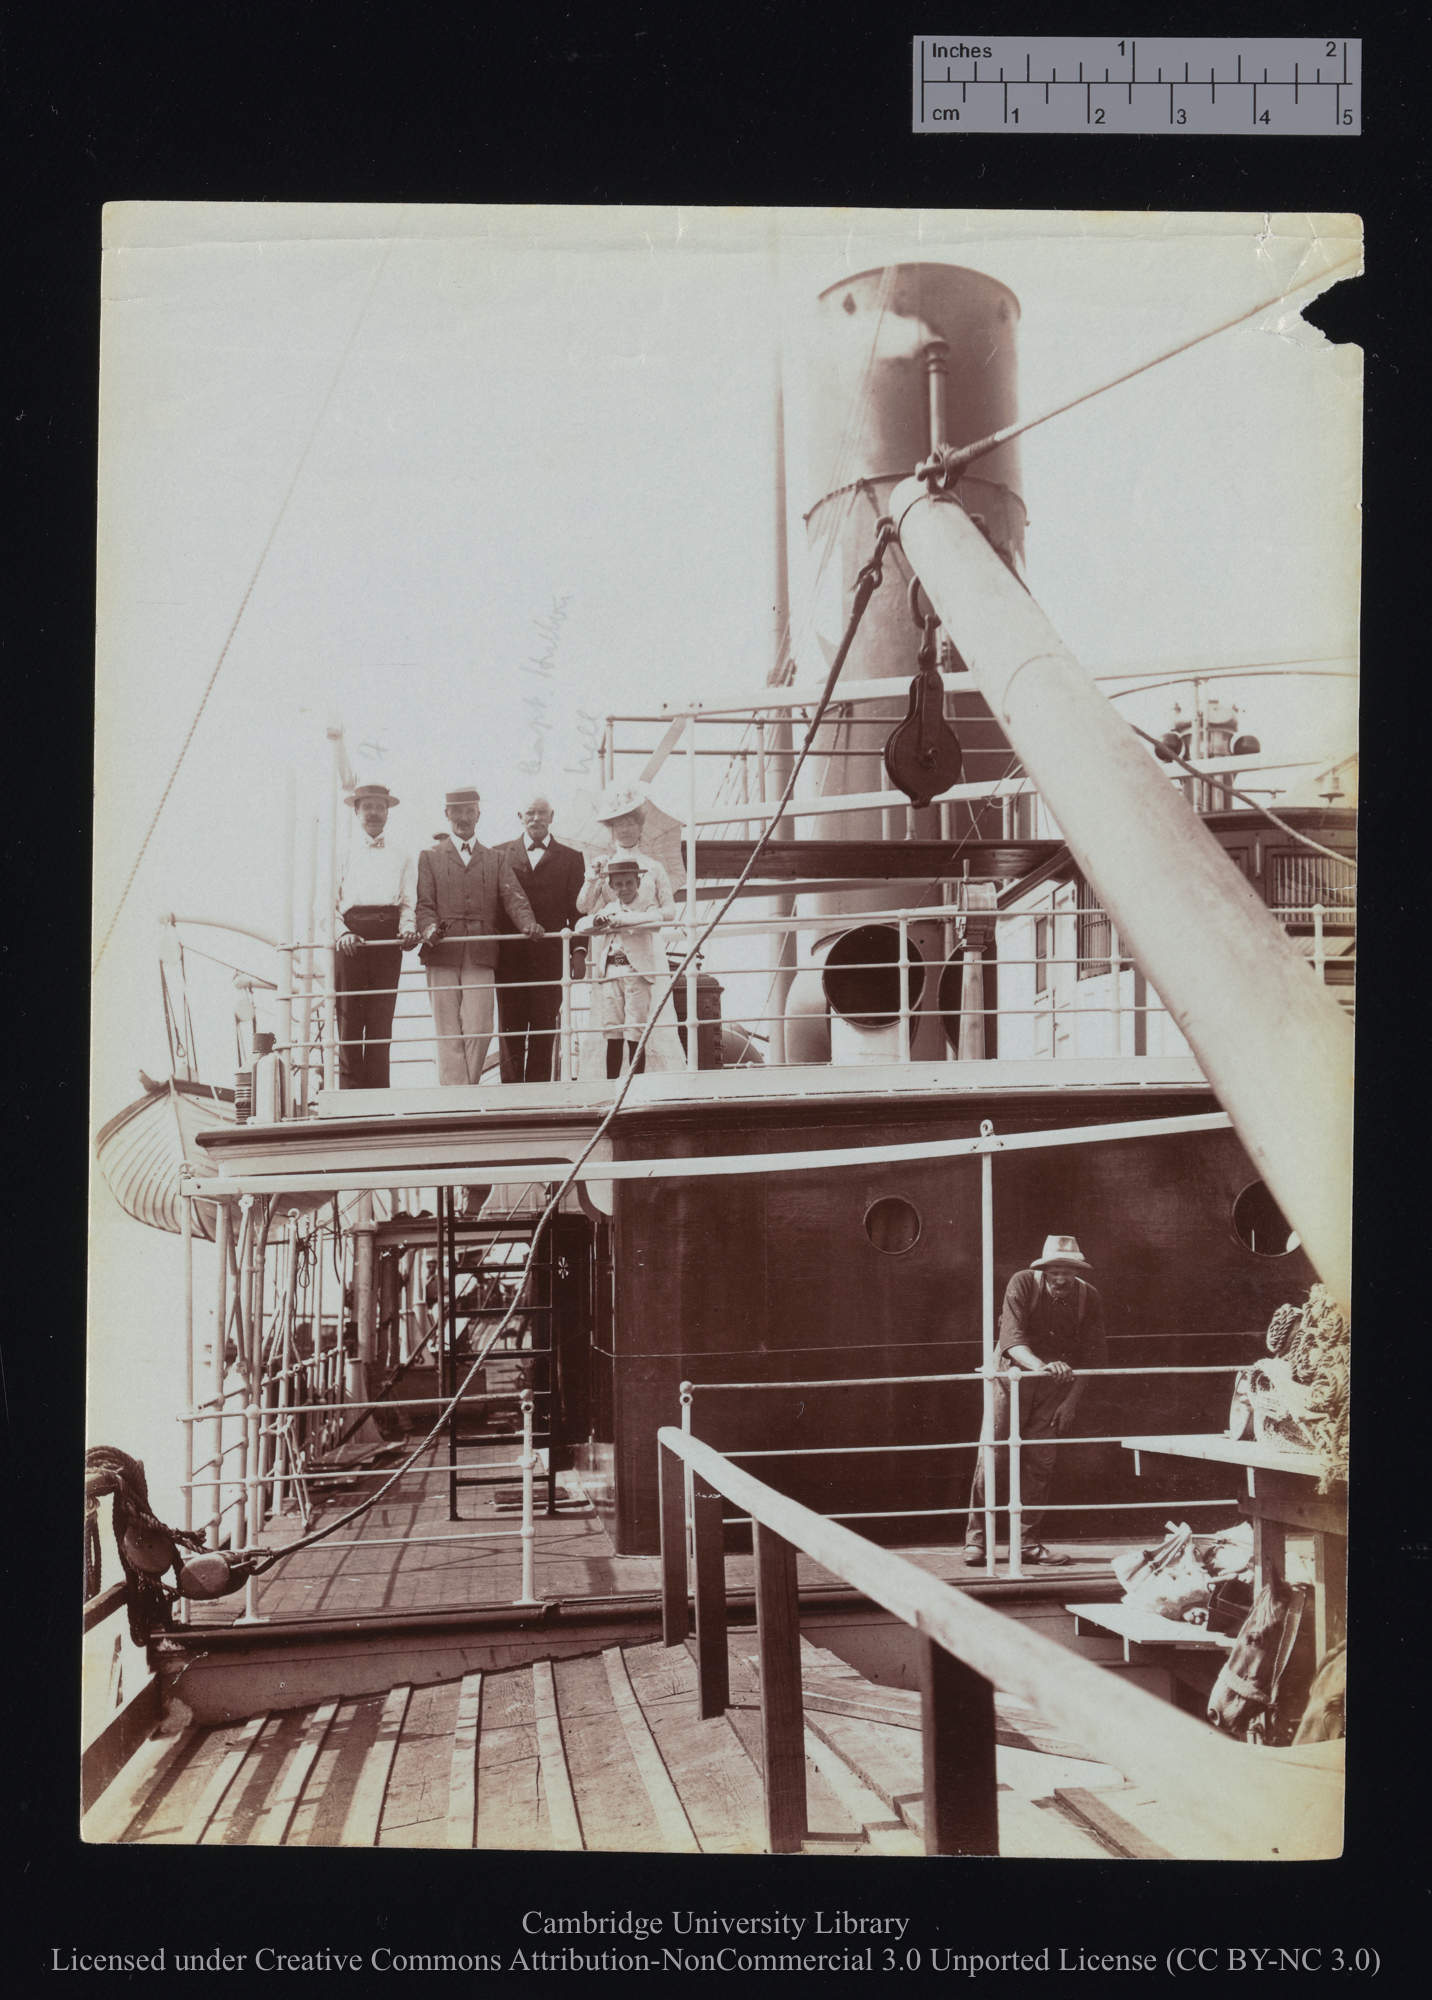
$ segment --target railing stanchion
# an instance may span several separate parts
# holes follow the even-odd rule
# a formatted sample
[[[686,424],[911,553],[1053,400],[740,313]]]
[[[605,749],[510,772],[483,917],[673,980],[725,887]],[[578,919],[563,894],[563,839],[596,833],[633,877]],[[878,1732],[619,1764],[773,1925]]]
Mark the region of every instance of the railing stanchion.
[[[899,946],[899,1004],[898,1061],[903,1064],[910,1063],[911,1028],[909,998],[909,934],[908,919],[902,914],[898,924]]]
[[[337,1021],[337,899],[339,884],[338,838],[338,805],[341,788],[340,764],[342,740],[342,726],[331,720],[326,731],[332,747],[330,786],[327,877],[325,903],[328,941],[323,949],[324,991],[324,1051],[323,1074],[325,1090],[332,1091],[339,1087],[339,1041]]]
[[[558,1060],[554,1065],[554,1074],[562,1080],[571,1081],[575,1071],[572,1026],[572,975],[571,970],[572,930],[568,927],[561,932],[562,955],[559,1042]]]
[[[721,1715],[729,1704],[729,1684],[724,1563],[723,1496],[697,1474],[694,1483],[695,1600],[699,1711],[702,1720]]]
[[[980,1447],[985,1505],[985,1543],[989,1568],[993,1572],[997,1543],[997,1455],[994,1447],[995,1411],[994,1381],[995,1361],[994,1252],[993,1225],[992,1154],[981,1154],[981,1253],[983,1412]]]
[[[216,1472],[209,1526],[209,1547],[216,1549],[221,1546],[223,1506],[222,1480],[224,1449],[224,1389],[226,1369],[227,1322],[227,1294],[229,1239],[232,1218],[230,1201],[222,1199],[215,1202],[215,1234],[217,1291],[211,1352],[211,1391],[214,1409],[211,1453]]]
[[[687,718],[687,759],[688,791],[686,837],[686,904],[685,947],[690,959],[685,975],[687,1049],[685,1063],[689,1072],[699,1069],[699,997],[697,964],[694,954],[698,931],[696,883],[697,877],[697,850],[696,717],[694,713]]]
[[[284,852],[278,960],[277,1024],[280,1073],[286,1081],[279,1116],[291,1116],[294,1097],[293,997],[294,993],[296,811],[297,783],[295,770],[290,767],[285,774]]]
[[[687,1592],[694,1600],[695,1578],[693,1475],[689,1464],[683,1461],[683,1543],[685,1554]],[[692,1429],[693,1384],[684,1380],[679,1386],[682,1432],[690,1437]]]
[[[1118,930],[1110,921],[1110,958],[1112,981],[1112,1008],[1113,1054],[1117,1057],[1123,1055],[1122,962]]]
[[[535,1535],[533,1474],[536,1457],[533,1442],[533,1424],[534,1398],[530,1384],[524,1384],[521,1400],[523,1430],[521,1464],[522,1497],[521,1538],[521,1594],[515,1603],[531,1604],[536,1603],[534,1571]]]
[[[919,1646],[922,1704],[924,1841],[926,1854],[988,1856],[999,1854],[994,1689],[990,1682],[922,1632]]]
[[[792,1544],[758,1522],[752,1522],[758,1635],[766,1833],[770,1853],[798,1852],[807,1833],[807,1801],[801,1668],[797,1552]]]
[[[659,1468],[662,1586],[663,1645],[670,1647],[683,1644],[689,1632],[690,1622],[687,1570],[685,1484],[686,1467],[667,1447],[661,1446],[658,1454]]]
[[[1324,982],[1326,957],[1324,926],[1325,907],[1318,901],[1312,908],[1312,914],[1314,930],[1313,945],[1313,968],[1320,983]]]
[[[1017,1368],[1011,1367],[1008,1378],[1009,1407],[1008,1534],[1008,1575],[1012,1578],[1023,1577],[1022,1558],[1023,1535],[1020,1385],[1020,1376]]]
[[[195,1446],[194,1426],[196,1394],[195,1380],[194,1325],[193,1201],[186,1190],[181,1190],[180,1207],[184,1302],[185,1409],[187,1414],[184,1421],[183,1474],[183,1526],[187,1532],[193,1529],[192,1482],[194,1478]]]

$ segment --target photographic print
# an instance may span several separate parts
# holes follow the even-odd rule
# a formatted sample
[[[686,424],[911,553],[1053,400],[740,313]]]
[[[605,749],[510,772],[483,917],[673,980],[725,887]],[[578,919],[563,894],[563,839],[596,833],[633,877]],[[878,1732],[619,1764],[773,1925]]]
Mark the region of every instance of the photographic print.
[[[1349,214],[138,203],[106,210],[101,340],[83,1836],[89,1843],[1061,1859],[1322,1860],[1342,1852],[1362,355],[1306,323],[1304,307],[1361,268],[1361,224]],[[879,1957],[884,1919],[830,1911],[740,1949]],[[522,1952],[694,1957],[717,1947],[688,1931],[529,1934]]]

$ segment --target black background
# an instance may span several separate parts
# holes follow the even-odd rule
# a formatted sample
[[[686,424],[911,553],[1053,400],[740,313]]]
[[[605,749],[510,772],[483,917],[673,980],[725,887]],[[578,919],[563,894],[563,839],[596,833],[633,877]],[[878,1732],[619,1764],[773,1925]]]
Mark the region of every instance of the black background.
[[[1421,455],[1427,71],[1411,7],[1322,19],[1297,8],[1224,9],[1146,7],[1134,21],[1027,4],[998,19],[945,5],[691,6],[453,8],[364,4],[26,4],[4,8],[0,115],[8,154],[5,420],[19,502],[7,538],[5,685],[10,793],[4,855],[8,988],[5,1417],[12,1446],[6,1514],[5,1897],[14,1934],[5,1962],[24,1981],[45,1971],[51,1950],[235,1949],[514,1950],[519,1909],[809,1911],[817,1906],[912,1917],[907,1942],[969,1950],[1088,1948],[1159,1953],[1177,1944],[1377,1946],[1393,1979],[1425,1910],[1426,1597],[1432,1588],[1425,1484],[1427,1284],[1420,940],[1428,933],[1422,806],[1427,655]],[[666,203],[1355,211],[1365,217],[1369,271],[1306,309],[1332,339],[1358,341],[1366,356],[1364,886],[1360,1016],[1358,1364],[1351,1620],[1356,1634],[1346,1858],[1305,1867],[1039,1863],[785,1862],[382,1853],[84,1849],[77,1840],[79,1481],[82,1457],[88,901],[101,206],[117,199]],[[1364,34],[1364,135],[1358,139],[911,134],[910,37],[995,33]]]

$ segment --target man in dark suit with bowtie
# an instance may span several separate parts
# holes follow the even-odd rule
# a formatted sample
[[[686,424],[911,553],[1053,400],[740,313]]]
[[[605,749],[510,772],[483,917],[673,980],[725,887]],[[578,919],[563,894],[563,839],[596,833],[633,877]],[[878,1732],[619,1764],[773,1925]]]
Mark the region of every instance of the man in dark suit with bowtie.
[[[498,925],[504,935],[498,963],[499,1054],[502,1083],[551,1080],[561,1007],[561,984],[533,984],[528,982],[560,982],[562,971],[562,944],[559,936],[527,940],[502,913]],[[586,872],[582,853],[551,840],[552,806],[538,794],[520,811],[523,835],[495,851],[507,861],[539,924],[550,934],[574,926],[578,918],[577,898]]]

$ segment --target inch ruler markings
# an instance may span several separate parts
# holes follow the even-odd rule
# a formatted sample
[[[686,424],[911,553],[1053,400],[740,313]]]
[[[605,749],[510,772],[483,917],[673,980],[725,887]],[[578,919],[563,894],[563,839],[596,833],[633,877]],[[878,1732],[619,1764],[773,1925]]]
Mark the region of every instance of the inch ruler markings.
[[[934,35],[913,40],[913,131],[917,133],[1130,134],[1357,137],[1361,134],[1361,39],[1333,37],[1184,37],[1122,38],[988,36],[969,39]]]

